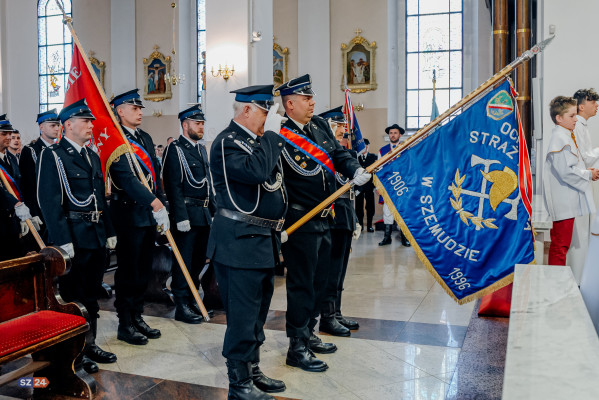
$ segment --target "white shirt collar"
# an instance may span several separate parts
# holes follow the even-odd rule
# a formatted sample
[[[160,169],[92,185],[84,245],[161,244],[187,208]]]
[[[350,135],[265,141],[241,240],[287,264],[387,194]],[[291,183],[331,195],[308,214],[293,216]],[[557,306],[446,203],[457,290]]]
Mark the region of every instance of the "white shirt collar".
[[[133,129],[125,126],[123,124],[122,127],[126,129],[129,133],[134,134],[138,133],[137,132],[137,129]]]
[[[0,152],[0,159],[2,159],[4,161],[6,157],[6,152],[9,150],[5,149],[4,153],[2,152]]]
[[[246,132],[254,139],[258,138],[257,137],[257,135],[252,132],[247,128],[244,126],[240,124],[236,121],[233,120],[236,124]]]
[[[185,138],[188,141],[195,147],[196,146],[198,142],[194,141],[190,138],[182,134],[181,137]]]
[[[45,146],[48,147],[52,146],[55,143],[50,143],[44,140],[43,137],[40,136],[40,139]]]
[[[75,149],[79,154],[80,152],[83,147],[76,143],[72,140],[69,138],[65,136],[62,137],[67,140]]]
[[[303,129],[305,125],[306,124],[300,124],[302,123],[298,122],[292,118],[288,116],[289,119],[297,125],[300,129],[300,131],[303,131]]]
[[[583,117],[581,115],[577,115],[578,122],[582,123],[585,126],[587,126],[588,120],[587,120]]]

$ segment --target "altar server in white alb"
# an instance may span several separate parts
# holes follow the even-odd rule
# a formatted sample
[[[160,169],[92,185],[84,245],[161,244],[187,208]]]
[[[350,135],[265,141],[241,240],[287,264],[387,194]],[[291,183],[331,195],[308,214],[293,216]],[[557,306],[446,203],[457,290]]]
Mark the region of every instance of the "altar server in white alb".
[[[566,257],[571,243],[574,222],[574,218],[592,213],[595,209],[591,187],[591,180],[599,180],[599,170],[586,167],[577,144],[574,130],[577,119],[576,100],[570,97],[558,96],[550,102],[550,116],[556,125],[553,129],[545,159],[543,175],[543,191],[546,208],[553,222],[553,226],[550,232],[551,240],[548,264],[553,265],[566,265]]]
[[[591,137],[588,128],[588,121],[597,114],[599,95],[593,88],[588,89],[581,89],[575,92],[573,97],[577,102],[577,120],[574,132],[579,151],[586,168],[599,168],[599,148],[592,148]],[[567,265],[571,266],[573,273],[578,284],[580,284],[583,273],[583,269],[588,250],[591,215],[575,217],[571,246],[567,256]]]

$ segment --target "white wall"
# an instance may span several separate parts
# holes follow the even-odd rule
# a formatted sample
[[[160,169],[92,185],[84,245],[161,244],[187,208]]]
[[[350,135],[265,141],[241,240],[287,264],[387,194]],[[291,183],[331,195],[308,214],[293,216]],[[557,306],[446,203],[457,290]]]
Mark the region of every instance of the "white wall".
[[[555,25],[556,29],[555,38],[540,56],[542,63],[542,92],[543,151],[541,156],[545,153],[552,129],[554,125],[549,114],[548,105],[553,98],[559,95],[572,96],[577,89],[584,88],[594,88],[599,89],[599,75],[596,70],[599,63],[599,53],[595,49],[596,28],[597,22],[596,18],[599,13],[599,2],[587,0],[576,2],[576,6],[564,7],[562,2],[549,1],[539,2],[539,9],[543,22],[538,33],[543,39],[549,37],[549,25]],[[589,120],[589,129],[594,146],[599,146],[599,119],[596,117]],[[595,198],[599,200],[599,185],[594,183]]]

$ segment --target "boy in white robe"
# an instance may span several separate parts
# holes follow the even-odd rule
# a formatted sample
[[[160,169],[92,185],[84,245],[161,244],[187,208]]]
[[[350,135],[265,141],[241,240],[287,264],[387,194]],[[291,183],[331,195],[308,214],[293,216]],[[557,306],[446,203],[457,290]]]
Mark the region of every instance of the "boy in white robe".
[[[555,124],[545,158],[543,177],[543,182],[545,206],[553,222],[553,227],[550,232],[551,240],[548,264],[553,265],[566,265],[566,256],[571,244],[574,221],[575,217],[589,215],[595,208],[590,182],[599,179],[599,170],[592,168],[587,168],[580,153],[573,130],[577,120],[576,100],[570,97],[558,96],[550,102],[550,116]]]

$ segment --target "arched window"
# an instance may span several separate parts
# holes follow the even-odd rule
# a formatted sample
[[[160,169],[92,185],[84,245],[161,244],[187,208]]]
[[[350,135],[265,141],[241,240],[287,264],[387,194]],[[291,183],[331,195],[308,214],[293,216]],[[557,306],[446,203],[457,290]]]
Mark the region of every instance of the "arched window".
[[[202,98],[205,94],[206,86],[206,12],[205,0],[197,0],[197,38],[198,72],[198,102],[202,104]]]
[[[433,89],[433,74],[436,79],[436,88],[435,95],[439,113],[442,113],[462,98],[463,52],[463,0],[406,0],[406,124],[408,130],[416,130],[422,127],[430,121],[432,107]]]
[[[73,42],[69,29],[63,22],[63,15],[55,0],[38,0],[38,38],[39,108],[41,112],[54,108],[61,109],[63,105],[68,71],[71,64]],[[61,0],[68,15],[72,15],[72,9],[71,0]]]

